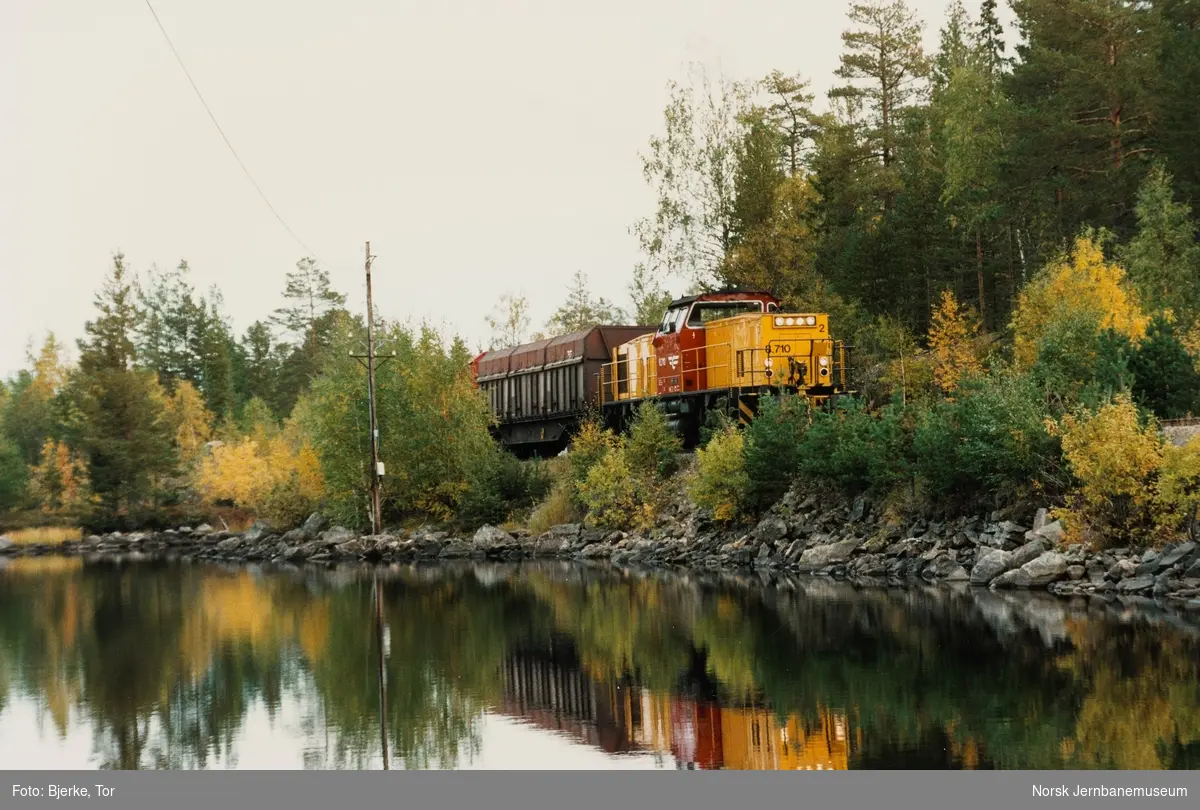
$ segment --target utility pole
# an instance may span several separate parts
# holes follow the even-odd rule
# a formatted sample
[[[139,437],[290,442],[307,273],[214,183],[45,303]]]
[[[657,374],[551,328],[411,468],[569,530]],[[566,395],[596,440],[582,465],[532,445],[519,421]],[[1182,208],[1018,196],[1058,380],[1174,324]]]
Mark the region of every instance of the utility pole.
[[[381,496],[380,489],[383,467],[379,457],[379,428],[377,416],[375,389],[375,372],[377,359],[385,361],[396,356],[394,350],[389,357],[377,358],[375,351],[373,305],[371,269],[373,258],[369,241],[366,242],[365,263],[367,326],[367,354],[350,354],[364,364],[367,371],[368,395],[370,458],[369,462],[370,506],[372,533],[378,535],[381,531]]]
[[[380,502],[379,437],[375,398],[375,372],[374,329],[371,266],[373,257],[370,252],[370,244],[367,240],[365,247],[366,300],[367,316],[367,366],[371,455],[370,453],[371,513],[373,534],[379,534],[381,530]]]

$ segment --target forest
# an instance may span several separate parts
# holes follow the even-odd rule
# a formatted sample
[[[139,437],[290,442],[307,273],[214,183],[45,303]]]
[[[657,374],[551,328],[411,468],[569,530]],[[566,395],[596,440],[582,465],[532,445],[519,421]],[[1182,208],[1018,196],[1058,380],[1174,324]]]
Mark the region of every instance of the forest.
[[[924,24],[902,0],[850,3],[834,89],[818,101],[803,73],[728,78],[696,67],[667,87],[661,129],[650,136],[640,166],[655,203],[630,225],[640,253],[625,308],[591,294],[583,274],[563,275],[566,301],[542,331],[552,333],[604,321],[656,322],[672,292],[735,286],[771,289],[794,308],[829,312],[835,333],[852,344],[858,404],[830,416],[781,399],[745,432],[715,425],[688,484],[692,497],[724,521],[752,517],[792,482],[805,480],[850,494],[873,493],[900,511],[933,503],[963,506],[1032,497],[1059,505],[1077,537],[1127,543],[1180,533],[1192,525],[1200,494],[1200,444],[1174,448],[1159,437],[1158,423],[1200,411],[1200,243],[1193,208],[1200,193],[1200,154],[1189,141],[1200,125],[1200,1],[1012,0],[1017,35],[1006,36],[995,0],[950,5],[933,54],[922,48]],[[174,521],[259,516],[286,525],[319,506],[345,525],[366,526],[366,380],[350,353],[362,350],[364,325],[316,262],[306,257],[288,274],[283,307],[236,335],[217,291],[196,292],[187,266],[136,273],[115,256],[72,364],[53,335],[30,349],[28,367],[0,387],[0,527],[60,522],[91,527],[140,527]],[[381,370],[379,389],[386,518],[501,522],[534,510],[534,518],[637,528],[669,488],[672,445],[650,408],[628,439],[586,429],[571,464],[518,464],[490,443],[487,408],[474,394],[468,372],[472,346],[424,326],[382,323],[383,350],[398,355]],[[534,336],[526,300],[506,295],[488,318],[496,347]]]

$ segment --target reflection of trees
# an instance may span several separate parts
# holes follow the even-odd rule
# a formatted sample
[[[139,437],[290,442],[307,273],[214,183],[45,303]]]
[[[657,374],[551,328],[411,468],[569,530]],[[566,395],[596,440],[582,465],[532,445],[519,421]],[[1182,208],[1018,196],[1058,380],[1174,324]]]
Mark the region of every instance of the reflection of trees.
[[[663,723],[642,718],[641,698],[716,700],[747,741],[744,753],[724,752],[731,764],[776,762],[753,748],[755,739],[822,739],[835,719],[856,767],[1196,767],[1200,757],[1200,640],[1171,626],[1098,621],[1084,614],[1050,628],[1026,621],[999,628],[984,596],[946,590],[864,591],[813,580],[774,589],[695,577],[633,575],[605,569],[539,564],[520,568],[500,565],[400,569],[383,573],[383,613],[387,628],[387,733],[393,761],[408,767],[452,766],[476,753],[484,709],[512,706],[512,657],[570,646],[570,661],[613,706],[615,714],[585,722],[638,724],[639,739]],[[273,723],[284,702],[298,703],[305,715],[307,766],[372,767],[379,765],[380,721],[371,572],[255,574],[251,570],[167,565],[83,565],[77,560],[23,560],[0,571],[0,707],[29,695],[60,734],[80,721],[89,727],[102,766],[192,768],[234,763],[250,712],[261,705]]]
[[[1093,623],[1071,623],[1070,632],[1075,646],[1060,658],[1062,668],[1073,675],[1086,690],[1077,718],[1074,738],[1067,749],[1082,767],[1129,769],[1196,768],[1200,763],[1200,639],[1182,634],[1148,634],[1128,625],[1101,627]]]

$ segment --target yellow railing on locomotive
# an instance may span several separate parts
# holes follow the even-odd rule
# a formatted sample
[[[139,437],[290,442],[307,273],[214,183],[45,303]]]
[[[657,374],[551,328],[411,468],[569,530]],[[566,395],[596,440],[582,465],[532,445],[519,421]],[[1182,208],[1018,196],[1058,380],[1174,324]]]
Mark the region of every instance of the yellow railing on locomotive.
[[[620,376],[620,366],[631,364],[629,360],[615,360],[601,366],[599,387],[602,404],[611,402],[632,400],[657,396],[658,360],[656,356],[639,359],[637,378],[627,372],[624,380]],[[731,348],[728,343],[688,348],[680,351],[678,357],[678,368],[671,369],[671,376],[678,374],[682,381],[688,375],[705,372],[707,381],[704,391],[716,387],[712,383],[713,374],[726,372],[731,365],[730,360]],[[704,365],[698,365],[699,352],[704,352]],[[692,358],[697,364],[688,367],[685,358]],[[622,388],[622,382],[637,379],[637,384],[627,384]],[[723,358],[725,362],[714,362],[715,358]],[[684,394],[690,391],[682,386]],[[615,349],[612,356],[618,356]]]
[[[802,388],[831,385],[835,379],[834,344],[828,333],[828,316],[823,314],[749,313],[713,321],[705,325],[708,341],[730,345],[733,362],[727,372],[709,376],[709,387],[716,388],[769,385]]]

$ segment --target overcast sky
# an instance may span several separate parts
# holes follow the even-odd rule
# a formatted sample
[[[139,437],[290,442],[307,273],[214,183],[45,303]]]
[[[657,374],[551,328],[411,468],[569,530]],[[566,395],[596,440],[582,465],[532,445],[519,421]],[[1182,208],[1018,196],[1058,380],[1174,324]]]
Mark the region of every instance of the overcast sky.
[[[639,153],[660,125],[666,82],[698,60],[734,79],[759,77],[776,68],[806,74],[821,93],[831,85],[848,4],[839,0],[606,0],[446,0],[417,3],[407,0],[152,0],[161,20],[231,142],[283,219],[326,265],[354,309],[363,309],[363,242],[373,244],[377,306],[385,317],[433,321],[467,337],[474,348],[486,335],[482,320],[504,291],[528,295],[536,328],[558,305],[571,272],[584,270],[595,292],[626,304],[625,287],[638,253],[628,227],[654,204],[641,175]],[[278,305],[285,274],[305,252],[264,205],[205,114],[143,0],[2,0],[0,15],[0,377],[23,365],[26,342],[51,330],[74,344],[115,250],[137,271],[189,261],[196,287],[220,286],[237,332]],[[926,22],[926,43],[933,48],[948,0],[909,0]]]

